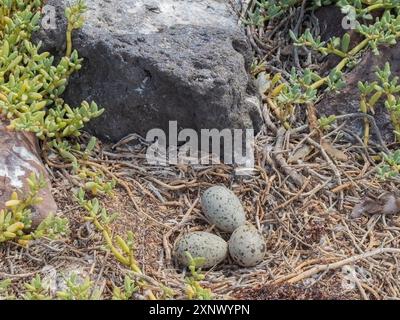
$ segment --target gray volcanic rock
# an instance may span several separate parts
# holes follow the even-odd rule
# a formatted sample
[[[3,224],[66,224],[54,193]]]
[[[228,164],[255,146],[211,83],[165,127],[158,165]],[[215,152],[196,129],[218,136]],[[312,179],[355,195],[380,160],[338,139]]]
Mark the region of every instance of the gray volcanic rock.
[[[195,129],[254,128],[257,132],[261,125],[260,103],[247,71],[251,61],[251,52],[246,38],[238,24],[238,19],[225,0],[87,0],[88,7],[85,26],[74,34],[73,45],[84,59],[83,69],[72,77],[64,97],[67,103],[77,106],[82,100],[95,101],[106,109],[104,115],[89,124],[88,130],[102,139],[116,141],[131,133],[145,134],[156,127],[167,131],[169,121],[178,121],[178,127]],[[42,30],[34,36],[43,42],[43,48],[60,57],[64,52],[66,23],[64,16],[65,0],[48,0],[48,4],[57,9],[57,28],[53,30]]]

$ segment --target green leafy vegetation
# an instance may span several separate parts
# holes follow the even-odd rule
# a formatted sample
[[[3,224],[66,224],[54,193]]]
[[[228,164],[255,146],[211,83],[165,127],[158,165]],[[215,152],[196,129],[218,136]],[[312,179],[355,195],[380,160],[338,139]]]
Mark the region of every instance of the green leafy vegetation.
[[[102,171],[94,169],[88,169],[83,167],[77,170],[77,178],[84,181],[84,187],[85,191],[91,192],[91,194],[95,196],[98,195],[112,195],[114,189],[116,185],[115,179],[109,180],[107,178]]]
[[[25,300],[56,300],[54,299],[63,300],[99,300],[101,297],[101,292],[93,287],[94,283],[92,282],[88,276],[83,279],[75,273],[72,273],[65,281],[65,289],[59,290],[54,294],[50,292],[50,289],[48,285],[46,285],[40,275],[36,275],[31,281],[25,284],[25,293],[21,296]]]
[[[387,155],[385,154],[383,158],[384,158],[384,163],[379,167],[378,168],[378,174],[381,178],[385,180],[386,179],[393,178],[399,175],[400,173],[400,150],[397,150],[392,153]]]
[[[42,176],[38,178],[33,172],[27,181],[29,188],[28,192],[22,199],[16,191],[12,195],[10,200],[5,203],[6,209],[0,211],[0,243],[11,240],[15,240],[22,245],[26,245],[32,240],[44,237],[51,238],[55,238],[67,235],[69,231],[68,220],[51,214],[41,222],[39,226],[33,231],[29,231],[32,224],[32,213],[31,208],[40,203],[43,199],[39,196],[39,192],[47,184]]]
[[[31,34],[38,28],[40,1],[1,0],[0,13],[0,108],[2,115],[11,121],[10,129],[33,132],[43,142],[44,148],[52,150],[63,159],[62,165],[71,170],[71,177],[80,185],[75,199],[86,212],[85,221],[90,223],[102,237],[104,248],[127,272],[123,284],[111,287],[113,300],[132,300],[137,292],[150,299],[173,297],[175,293],[155,279],[146,276],[136,258],[135,237],[133,233],[119,234],[113,226],[119,214],[109,212],[101,202],[101,197],[112,195],[119,178],[109,178],[110,174],[98,166],[91,165],[90,158],[96,146],[96,138],[91,138],[85,147],[77,141],[85,124],[103,112],[95,103],[84,102],[78,107],[71,107],[62,100],[61,95],[66,89],[69,77],[81,68],[82,60],[72,46],[72,32],[83,25],[85,5],[81,0],[65,11],[68,21],[66,54],[57,65],[53,65],[55,59],[48,53],[40,53],[40,45],[34,45],[30,40]],[[361,53],[368,49],[378,54],[380,45],[394,45],[400,36],[399,0],[363,0],[350,1],[335,1],[313,1],[310,6],[320,6],[335,3],[346,13],[358,19],[356,32],[363,37],[360,43],[352,44],[348,33],[325,42],[308,30],[300,36],[291,31],[290,36],[296,48],[306,47],[321,55],[336,55],[341,61],[326,74],[318,74],[314,68],[293,68],[289,74],[275,73],[268,77],[269,86],[265,96],[268,105],[286,128],[291,128],[295,110],[316,103],[322,91],[338,91],[346,85],[342,75],[354,66]],[[29,231],[31,224],[31,207],[41,202],[39,191],[45,186],[43,177],[31,176],[28,182],[31,190],[26,194],[14,193],[6,205],[6,209],[0,212],[0,242],[15,241],[24,246],[32,240],[43,237],[54,238],[68,234],[68,221],[51,215],[34,231]],[[359,82],[360,98],[360,111],[373,117],[377,103],[383,103],[389,112],[397,142],[400,136],[400,107],[398,78],[392,76],[390,65],[386,64],[384,68],[376,71],[377,82]],[[90,277],[81,278],[74,273],[66,281],[66,287],[61,291],[51,294],[39,275],[25,285],[24,300],[45,300],[50,299],[75,300],[102,299],[102,294]],[[255,2],[255,8],[246,20],[246,24],[260,26],[271,20],[280,18],[288,12],[301,5],[302,1],[291,0],[285,1],[260,0]],[[191,257],[189,253],[189,271],[185,278],[186,298],[205,300],[214,298],[211,290],[202,286],[205,275],[201,270],[204,259],[200,257]],[[383,164],[378,167],[378,175],[384,180],[400,175],[400,150],[383,155]],[[317,119],[317,130],[327,133],[337,120],[336,115]],[[0,281],[0,298],[15,299],[11,292],[11,280]],[[364,143],[369,144],[369,122],[366,117],[364,131]],[[383,10],[382,14],[373,21],[372,13]]]
[[[77,201],[88,213],[84,220],[91,222],[102,235],[106,247],[120,263],[129,269],[136,280],[126,276],[123,288],[113,288],[113,299],[127,300],[132,298],[133,294],[140,290],[150,299],[156,298],[149,285],[149,277],[144,276],[134,256],[135,248],[133,232],[128,232],[126,236],[114,235],[111,226],[118,214],[109,214],[97,198],[87,199],[85,191],[95,197],[101,195],[111,195],[117,182],[115,179],[108,179],[101,166],[91,166],[89,159],[96,145],[96,140],[93,136],[84,148],[73,140],[81,135],[81,131],[86,123],[102,114],[103,110],[99,108],[95,102],[82,102],[81,106],[74,108],[65,103],[61,97],[67,87],[69,77],[75,72],[80,70],[82,61],[72,44],[72,33],[83,26],[86,6],[84,1],[78,0],[71,6],[66,9],[65,13],[68,23],[66,35],[66,55],[54,66],[54,58],[47,52],[40,52],[41,45],[32,43],[31,36],[39,27],[41,1],[0,0],[0,111],[2,116],[10,120],[9,129],[31,132],[44,142],[44,149],[53,151],[71,166],[73,177],[81,187],[76,196]],[[24,232],[31,227],[31,208],[43,200],[37,195],[41,189],[45,187],[45,180],[32,175],[28,181],[30,192],[22,198],[15,192],[7,204],[7,209],[0,212],[0,242],[15,240],[26,246],[31,240],[43,237],[54,238],[68,233],[68,220],[51,215],[43,221],[36,230],[29,233]],[[60,299],[75,300],[101,298],[101,294],[92,288],[94,283],[88,277],[82,281],[75,275],[66,281],[66,289],[52,297],[38,274],[31,282],[25,284],[26,292],[22,298],[32,300]],[[156,283],[161,295],[157,298],[167,298],[174,295],[174,291],[151,279],[152,284]],[[2,282],[1,292],[7,299],[6,291],[11,282]]]
[[[130,278],[129,276],[125,276],[123,288],[115,287],[113,291],[113,295],[112,299],[115,300],[128,300],[132,298],[133,294],[139,290],[139,286],[136,285],[135,281]]]
[[[318,93],[318,89],[325,86],[329,90],[339,90],[343,88],[345,84],[342,78],[342,72],[347,68],[351,68],[357,56],[361,51],[369,48],[378,54],[380,45],[393,45],[400,36],[400,30],[399,1],[395,0],[391,1],[336,1],[337,4],[345,14],[354,13],[356,18],[372,19],[371,12],[384,9],[384,12],[381,17],[377,17],[374,23],[368,24],[358,23],[355,31],[365,38],[356,45],[350,43],[350,36],[347,32],[341,38],[337,37],[333,37],[327,42],[321,41],[320,37],[314,37],[308,28],[302,35],[298,36],[292,31],[289,32],[295,46],[301,47],[305,46],[323,55],[334,54],[342,59],[331,71],[328,76],[324,77],[309,69],[300,70],[294,69],[291,73],[289,78],[284,82],[280,82],[282,86],[279,94],[273,102],[273,108],[282,110],[282,114],[281,121],[286,123],[291,114],[294,110],[294,105],[301,105],[316,100]],[[256,11],[266,19],[276,18],[278,15],[270,15],[266,12],[261,11],[263,7],[274,8],[277,4],[273,1],[266,1],[262,2],[255,2],[260,10]],[[276,1],[281,4],[278,11],[281,14],[290,7],[298,5],[297,1],[290,2]],[[331,3],[331,1],[320,3],[314,3],[314,5],[325,5]],[[394,111],[395,106],[390,102],[390,107]]]
[[[77,0],[74,6],[73,6],[66,8],[65,15],[67,19],[68,23],[66,36],[67,42],[66,56],[71,56],[72,50],[72,32],[76,29],[81,29],[84,23],[84,16],[83,16],[87,8],[85,2],[82,0]]]
[[[255,11],[249,14],[249,19],[244,21],[247,24],[259,26],[264,25],[267,21],[279,18],[286,14],[289,10],[297,5],[301,4],[301,0],[257,0],[256,3]],[[330,4],[334,1],[326,0],[311,0],[311,6],[318,7]]]
[[[114,235],[111,229],[111,225],[117,217],[117,213],[109,214],[106,209],[102,206],[97,198],[90,200],[86,199],[85,191],[81,188],[76,194],[76,198],[79,204],[88,212],[88,216],[85,217],[85,220],[93,223],[97,230],[102,233],[107,250],[110,250],[117,261],[129,268],[131,272],[139,278],[137,285],[143,290],[148,292],[148,298],[152,300],[156,299],[156,298],[152,291],[148,289],[149,285],[147,281],[143,278],[143,274],[134,256],[135,252],[134,235],[132,232],[128,232],[125,239],[119,235]],[[172,290],[158,283],[159,288],[163,293],[164,297],[173,295]],[[117,290],[117,293],[123,293]],[[126,289],[124,294],[127,294]]]
[[[26,291],[24,295],[23,296],[24,300],[50,300],[51,296],[49,292],[49,289],[45,287],[40,276],[41,275],[36,275],[31,281],[30,283],[25,283],[25,287]]]
[[[325,131],[329,130],[332,126],[333,123],[336,122],[336,116],[332,115],[328,117],[322,117],[318,119],[318,123],[321,130]]]
[[[250,14],[249,20],[245,23],[259,26],[263,25],[266,21],[274,19],[279,17],[283,14],[290,8],[297,4],[300,1],[296,0],[285,0],[281,1],[271,0],[261,0],[257,2],[257,6],[254,12]]]
[[[5,280],[0,281],[0,300],[14,300],[15,298],[15,296],[14,295],[10,293],[10,287],[12,283],[13,282],[9,279],[5,279]]]
[[[389,63],[386,63],[383,69],[378,69],[376,73],[377,81],[371,83],[365,82],[360,82],[357,84],[361,94],[360,105],[360,110],[364,113],[370,112],[374,114],[376,104],[382,99],[384,99],[384,104],[390,116],[396,138],[398,141],[400,138],[400,99],[399,95],[400,91],[400,84],[398,84],[398,77],[392,77],[391,69]],[[366,120],[365,124],[364,141],[367,145],[369,138],[369,122]]]
[[[71,147],[65,138],[79,136],[81,130],[87,122],[96,117],[100,116],[103,111],[93,102],[89,103],[84,101],[79,107],[74,108],[65,103],[61,97],[66,88],[70,76],[81,68],[82,59],[80,59],[76,50],[69,52],[71,48],[68,47],[66,56],[62,57],[58,64],[54,66],[54,58],[47,52],[40,53],[40,44],[31,43],[31,34],[39,29],[40,11],[41,1],[27,1],[1,0],[0,27],[0,111],[2,115],[11,121],[9,129],[22,130],[35,133],[38,138],[46,141],[49,147],[54,149],[62,154],[69,151]],[[79,1],[66,10],[69,26],[68,34],[83,24],[82,14],[85,7],[83,1]]]
[[[57,291],[57,297],[62,300],[99,300],[101,297],[101,292],[95,288],[93,288],[93,281],[91,281],[90,277],[86,277],[82,280],[76,273],[72,273],[68,279],[66,279],[66,289],[62,291]]]
[[[189,260],[189,265],[188,269],[189,269],[191,275],[185,278],[186,286],[186,292],[188,299],[207,300],[212,300],[212,293],[210,289],[206,289],[201,286],[200,281],[204,280],[205,276],[201,273],[199,268],[204,264],[205,258],[201,257],[197,257],[193,258],[188,251],[186,254]]]
[[[280,73],[269,75],[272,79],[266,93],[266,103],[287,130],[293,125],[295,110],[307,106],[307,112],[311,110],[309,106],[315,103],[324,91],[338,91],[347,86],[342,75],[354,67],[364,51],[370,50],[377,56],[381,46],[390,46],[396,44],[400,36],[400,0],[341,0],[332,1],[307,3],[305,9],[310,11],[318,6],[333,4],[339,7],[342,13],[353,20],[353,33],[360,37],[351,37],[349,32],[340,37],[333,37],[326,41],[322,41],[320,35],[315,35],[311,29],[306,29],[302,34],[298,34],[298,30],[290,30],[289,35],[294,46],[299,50],[304,48],[322,56],[333,55],[339,58],[337,65],[324,75],[319,74],[314,68],[293,68],[290,74],[284,76]],[[374,117],[376,105],[383,103],[389,115],[397,142],[399,141],[400,123],[400,107],[398,78],[392,76],[390,65],[386,63],[385,67],[376,71],[377,81],[370,83],[361,81],[358,85],[360,92],[360,111]],[[301,2],[295,1],[266,1],[253,1],[254,7],[250,16],[255,21],[245,21],[258,27],[266,25],[269,20],[276,19],[296,8],[299,9]],[[384,157],[385,165],[380,168],[380,176],[388,178],[396,176],[395,153]],[[326,131],[330,129],[337,118],[333,116],[319,119],[317,125],[321,131]],[[370,137],[370,120],[365,116],[364,123],[364,143],[368,145]],[[256,74],[263,69],[261,65],[254,64],[252,73]],[[352,38],[361,39],[358,43],[352,43]],[[309,114],[309,121],[314,117]]]

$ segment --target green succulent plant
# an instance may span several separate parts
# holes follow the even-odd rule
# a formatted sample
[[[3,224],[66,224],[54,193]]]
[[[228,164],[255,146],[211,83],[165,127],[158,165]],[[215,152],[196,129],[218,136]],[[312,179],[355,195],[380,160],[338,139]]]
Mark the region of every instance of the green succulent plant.
[[[9,291],[11,291],[10,288],[12,283],[11,279],[6,279],[1,281],[0,282],[0,300],[14,300],[15,298],[15,296]]]
[[[139,286],[136,285],[135,281],[130,278],[129,276],[125,276],[123,288],[115,287],[113,290],[113,295],[112,299],[115,300],[128,300],[132,298],[133,294],[139,290]]]
[[[394,133],[398,142],[400,139],[400,85],[398,82],[399,78],[392,76],[391,68],[389,63],[386,63],[383,69],[378,68],[375,74],[378,80],[371,83],[367,82],[359,82],[358,87],[360,91],[360,111],[364,113],[370,112],[374,115],[376,104],[384,98],[384,104],[390,116],[391,122],[394,129]],[[368,145],[369,135],[369,122],[366,118],[364,129],[364,142]]]
[[[87,8],[84,0],[77,0],[73,6],[69,7],[66,8],[65,13],[68,23],[66,36],[67,42],[66,56],[68,57],[71,55],[72,49],[72,34],[73,30],[82,28],[84,24],[84,14]]]
[[[365,16],[364,12],[372,12],[381,9],[385,10],[381,17],[377,17],[374,23],[368,24],[358,23],[355,31],[365,38],[350,50],[350,36],[346,33],[342,38],[334,37],[328,42],[321,42],[319,37],[315,38],[311,33],[310,30],[306,30],[304,34],[298,37],[291,31],[290,35],[296,46],[306,46],[325,55],[330,54],[334,54],[342,58],[342,61],[331,71],[340,72],[346,67],[352,64],[354,57],[362,50],[369,48],[376,54],[379,54],[379,45],[394,45],[400,37],[400,25],[399,4],[399,0],[371,1],[363,1],[357,0],[355,1],[338,1],[337,5],[342,8],[343,13],[357,12],[356,17],[360,16],[364,18],[372,19],[372,16]],[[316,89],[329,82],[329,77],[318,79],[311,87]]]
[[[0,210],[0,243],[11,240],[15,240],[22,245],[27,245],[31,240],[38,239],[43,237],[52,238],[52,239],[67,235],[69,232],[68,220],[54,215],[52,213],[43,220],[35,230],[31,231],[30,230],[32,222],[32,215],[31,208],[39,203],[43,200],[39,195],[39,191],[47,185],[43,176],[37,177],[33,172],[27,180],[27,185],[29,186],[29,190],[23,199],[20,197],[17,192],[13,192],[10,200],[5,203],[6,209]]]
[[[66,289],[56,293],[57,297],[61,300],[99,300],[101,297],[101,292],[97,289],[93,287],[94,283],[91,280],[89,276],[88,276],[83,279],[80,278],[76,273],[72,273],[66,280]]]
[[[384,180],[392,178],[397,177],[400,175],[400,150],[397,150],[390,154],[385,154],[383,155],[384,163],[380,166],[378,168],[377,172],[379,177]]]
[[[324,116],[319,119],[318,120],[318,124],[320,129],[324,131],[329,130],[334,122],[336,122],[336,116],[332,115],[331,115],[327,117]]]
[[[116,184],[114,180],[108,181],[101,170],[94,169],[89,165],[81,167],[81,163],[87,161],[96,146],[96,139],[92,137],[84,149],[73,138],[79,137],[83,128],[86,123],[102,114],[103,110],[94,102],[89,103],[85,101],[78,107],[72,107],[65,103],[61,97],[67,87],[69,77],[75,72],[80,70],[82,61],[76,50],[72,50],[72,32],[83,26],[86,7],[84,0],[77,0],[74,5],[66,8],[65,13],[68,23],[66,37],[66,55],[54,66],[54,58],[47,52],[41,52],[41,44],[31,43],[31,34],[39,29],[40,11],[43,2],[38,0],[0,0],[0,114],[10,121],[9,129],[31,132],[45,142],[45,147],[57,152],[60,157],[71,164],[74,176],[79,179],[84,188],[78,192],[77,201],[89,212],[85,220],[93,223],[102,234],[107,248],[111,251],[117,260],[128,268],[140,280],[134,281],[126,277],[123,288],[114,288],[113,297],[117,299],[129,299],[139,289],[145,289],[150,300],[155,298],[134,257],[134,235],[130,232],[125,236],[114,235],[110,227],[117,215],[108,213],[97,198],[89,200],[85,199],[85,190],[95,196],[101,194],[111,194]],[[27,232],[31,225],[31,207],[43,200],[38,195],[40,190],[45,187],[45,179],[32,174],[28,180],[29,190],[28,195],[20,196],[16,191],[6,205],[6,209],[0,212],[0,242],[12,240],[18,241],[22,245],[26,245],[32,240],[43,237],[53,238],[69,233],[68,220],[51,215],[42,222],[36,230]],[[80,282],[76,275],[72,275],[67,281],[67,288],[63,291],[55,293],[58,299],[78,300],[83,299],[98,299],[102,295],[92,288],[93,284],[89,277]],[[25,283],[26,291],[23,298],[33,300],[43,300],[52,298],[38,274],[30,283]],[[172,290],[160,284],[159,286],[165,297],[175,295]],[[0,293],[4,295],[10,283],[1,282]]]
[[[119,235],[114,235],[111,229],[111,225],[117,217],[117,213],[109,214],[106,209],[102,206],[97,198],[90,200],[86,199],[86,194],[84,189],[80,188],[75,197],[78,202],[89,214],[85,217],[86,221],[93,223],[97,230],[102,233],[107,250],[110,250],[114,257],[118,261],[123,265],[129,268],[134,275],[142,276],[142,272],[134,256],[135,252],[134,234],[132,232],[128,232],[125,239]],[[141,289],[148,289],[148,282],[141,280],[136,283]],[[149,299],[154,300],[156,298],[150,290]],[[160,288],[164,291],[170,291],[169,288],[166,288],[160,284]]]
[[[189,252],[185,252],[188,258],[189,263],[188,268],[190,272],[190,276],[185,278],[186,286],[186,292],[188,299],[207,300],[212,300],[212,294],[211,290],[207,288],[203,288],[199,282],[205,279],[205,275],[201,273],[200,267],[204,264],[205,260],[203,257],[192,257]]]
[[[99,108],[95,102],[83,102],[80,107],[74,108],[65,103],[61,97],[65,90],[70,76],[81,68],[82,59],[80,59],[76,50],[68,53],[58,64],[54,65],[54,58],[47,52],[40,53],[41,44],[33,44],[30,39],[33,32],[39,29],[40,14],[39,9],[42,1],[30,1],[0,0],[1,7],[0,24],[0,113],[11,121],[10,129],[29,131],[35,133],[39,139],[48,141],[50,147],[57,148],[68,137],[77,137],[86,123],[102,114],[103,110]],[[73,30],[82,26],[83,20],[82,15],[85,9],[84,1],[79,0],[76,4],[66,9],[69,28],[67,33],[71,34]]]
[[[52,298],[49,291],[49,288],[46,288],[42,281],[41,277],[37,274],[31,281],[30,283],[25,283],[25,287],[26,291],[24,295],[23,294],[23,299],[28,300],[51,300]]]
[[[289,9],[297,7],[295,6],[301,5],[302,1],[300,0],[254,0],[254,10],[248,13],[248,18],[244,19],[244,23],[248,25],[262,26],[268,21],[276,19],[282,17]],[[311,0],[311,7],[319,7],[330,4],[335,1],[327,0]]]

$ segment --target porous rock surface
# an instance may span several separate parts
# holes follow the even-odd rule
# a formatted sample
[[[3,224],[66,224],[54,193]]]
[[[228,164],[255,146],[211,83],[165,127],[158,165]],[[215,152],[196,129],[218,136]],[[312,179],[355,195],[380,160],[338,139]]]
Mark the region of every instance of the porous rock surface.
[[[260,104],[247,71],[251,61],[251,52],[246,38],[228,1],[220,0],[87,0],[88,9],[85,26],[74,34],[73,45],[84,59],[82,71],[72,77],[64,97],[69,104],[76,105],[83,100],[95,101],[107,110],[102,116],[89,124],[88,130],[103,139],[116,141],[131,133],[145,134],[154,127],[167,130],[169,121],[178,121],[178,127],[196,129],[253,128],[257,131],[261,125]],[[65,0],[50,0],[46,3],[55,7],[57,14],[57,27],[52,30],[42,30],[35,35],[36,40],[42,40],[44,49],[60,56],[65,52],[65,36],[66,22],[64,16]]]

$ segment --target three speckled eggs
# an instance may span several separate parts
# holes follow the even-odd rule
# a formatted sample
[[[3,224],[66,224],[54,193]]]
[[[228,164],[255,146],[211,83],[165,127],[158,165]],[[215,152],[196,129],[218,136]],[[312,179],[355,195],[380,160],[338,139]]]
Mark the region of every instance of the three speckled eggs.
[[[187,266],[188,260],[185,252],[189,252],[194,257],[205,257],[205,262],[202,268],[209,268],[222,262],[227,257],[228,253],[237,264],[244,267],[249,267],[257,265],[263,260],[266,249],[264,237],[255,227],[246,222],[246,218],[244,209],[238,197],[230,190],[223,186],[213,186],[204,192],[201,199],[201,205],[205,216],[210,223],[215,226],[223,232],[232,233],[231,237],[228,243],[219,236],[206,232],[196,232],[190,233],[179,239],[175,247],[175,255],[180,264]]]

